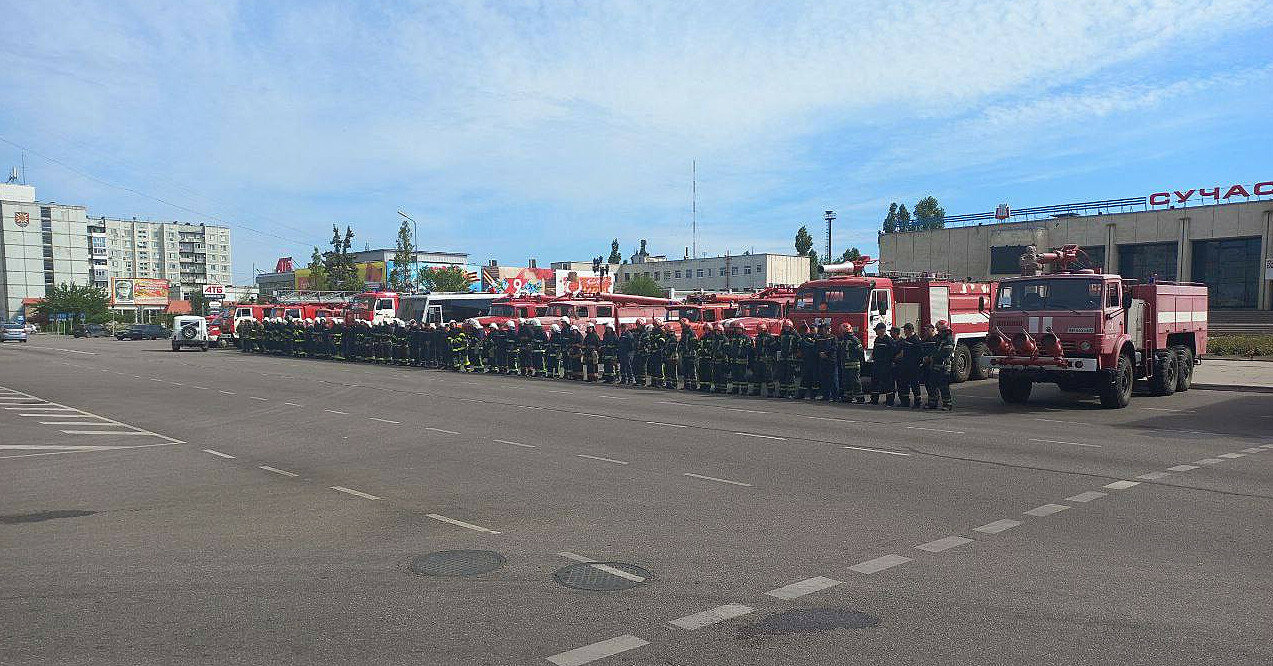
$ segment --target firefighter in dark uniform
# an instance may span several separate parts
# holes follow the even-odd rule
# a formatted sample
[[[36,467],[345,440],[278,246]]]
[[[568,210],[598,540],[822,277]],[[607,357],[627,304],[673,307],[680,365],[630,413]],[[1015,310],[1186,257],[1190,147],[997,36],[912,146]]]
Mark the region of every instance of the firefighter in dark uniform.
[[[517,336],[517,351],[519,363],[519,373],[524,376],[529,376],[533,374],[533,365],[532,361],[533,351],[533,339],[531,333],[531,327],[526,320],[520,320],[518,325]]]
[[[483,338],[480,353],[483,359],[484,371],[489,374],[499,372],[498,355],[498,351],[499,339],[502,335],[497,324],[492,322],[484,329],[485,333]]]
[[[598,377],[599,363],[600,365],[601,337],[597,333],[595,324],[589,323],[586,328],[586,333],[584,339],[584,352],[583,356],[584,380],[588,382],[596,382]]]
[[[253,351],[252,343],[250,339],[251,319],[244,319],[239,321],[234,332],[240,343],[240,351],[244,353],[249,353]]]
[[[644,319],[638,318],[635,323],[634,334],[634,344],[632,361],[634,385],[645,386],[648,368],[647,359],[646,339],[653,327],[646,323]]]
[[[578,381],[583,379],[584,337],[579,327],[575,325],[570,328],[567,334],[567,379]]]
[[[838,401],[840,393],[839,382],[840,369],[842,364],[840,359],[838,342],[832,334],[829,322],[824,321],[818,325],[815,340],[817,358],[819,383],[822,395],[821,400],[826,402]]]
[[[407,322],[407,340],[409,365],[414,366],[419,366],[421,362],[421,342],[422,338],[420,324],[416,319],[412,319]]]
[[[896,383],[900,407],[921,408],[920,386],[926,354],[923,341],[916,332],[913,324],[908,322],[903,325],[903,336],[898,340],[900,357],[896,365],[897,371]]]
[[[799,341],[800,365],[800,386],[797,398],[800,399],[816,397],[818,386],[818,372],[819,366],[818,362],[817,333],[806,324],[802,324]]]
[[[721,323],[717,322],[713,326],[713,331],[715,335],[710,353],[712,361],[712,393],[727,393],[732,379],[732,364],[730,356],[730,340]]]
[[[677,334],[678,330],[672,323],[668,322],[664,326],[661,356],[663,364],[663,388],[675,390],[679,388],[681,359],[680,354],[680,341]]]
[[[601,342],[601,353],[602,379],[604,383],[613,384],[617,381],[619,374],[619,337],[615,331],[613,322],[606,322]]]
[[[533,376],[547,376],[547,361],[549,337],[540,320],[532,318],[529,322],[531,329],[531,341],[532,351],[531,356],[532,372]]]
[[[650,378],[650,387],[661,387],[664,382],[664,365],[663,361],[664,335],[660,323],[655,319],[645,339],[648,371]]]
[[[293,350],[293,356],[302,357],[307,355],[307,346],[309,338],[307,324],[302,320],[296,318],[293,322],[292,334]]]
[[[775,361],[777,350],[777,338],[772,335],[766,326],[762,324],[758,328],[755,344],[754,360],[752,366],[751,396],[761,396],[767,394],[771,399],[777,395],[777,386],[775,382]]]
[[[795,398],[797,394],[797,373],[800,361],[799,356],[800,339],[791,320],[784,320],[777,342],[776,364],[780,396],[787,398]]]
[[[887,326],[881,321],[875,327],[876,338],[872,350],[872,387],[871,404],[879,404],[879,396],[883,393],[886,397],[886,405],[893,406],[895,401],[894,387],[894,365],[897,353],[897,343],[887,333]]]
[[[852,402],[860,404],[865,402],[861,382],[861,366],[864,359],[864,351],[862,343],[849,323],[843,323],[841,327],[841,331],[838,342],[841,365],[840,380],[841,400],[845,402]]]
[[[726,351],[730,365],[730,379],[727,393],[741,395],[746,395],[748,391],[747,373],[754,360],[755,350],[754,345],[750,337],[746,335],[741,324],[734,324],[728,332]]]
[[[681,375],[683,379],[683,390],[698,390],[698,365],[699,341],[692,328],[688,323],[682,322],[678,345],[678,354],[681,365]]]
[[[562,378],[562,361],[565,351],[564,343],[566,338],[559,323],[554,323],[549,327],[546,358],[546,373],[549,378]]]
[[[956,343],[946,320],[938,320],[936,333],[933,337],[932,351],[929,360],[926,387],[928,400],[927,409],[941,409],[945,411],[953,411],[953,402],[950,389],[953,357]]]
[[[450,332],[451,370],[455,372],[463,372],[467,371],[467,359],[468,337],[462,326],[452,323]]]
[[[629,326],[619,335],[618,352],[620,378],[619,384],[635,384],[634,365],[634,354],[637,343],[637,334],[634,326]]]
[[[703,329],[703,335],[698,344],[698,371],[697,382],[699,390],[707,392],[713,391],[714,371],[713,347],[716,343],[716,335],[712,324],[706,324]]]

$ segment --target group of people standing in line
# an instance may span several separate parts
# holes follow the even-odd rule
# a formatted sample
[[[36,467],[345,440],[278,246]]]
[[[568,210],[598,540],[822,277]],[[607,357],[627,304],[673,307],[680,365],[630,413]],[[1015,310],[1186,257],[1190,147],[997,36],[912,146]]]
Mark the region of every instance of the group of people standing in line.
[[[701,337],[686,323],[637,320],[619,333],[612,324],[573,324],[565,317],[545,325],[539,318],[482,325],[475,319],[438,325],[392,320],[373,324],[364,320],[284,319],[242,320],[235,331],[243,352],[378,363],[493,374],[506,374],[717,393],[859,403],[867,403],[861,375],[865,357],[862,339],[845,323],[834,334],[826,321],[811,327],[785,320],[776,336],[761,325],[754,338],[740,325],[704,324]],[[920,384],[926,387],[928,409],[954,409],[949,387],[956,341],[944,319],[917,332],[911,323],[899,328],[876,324],[870,369],[870,403],[918,408],[922,407]]]

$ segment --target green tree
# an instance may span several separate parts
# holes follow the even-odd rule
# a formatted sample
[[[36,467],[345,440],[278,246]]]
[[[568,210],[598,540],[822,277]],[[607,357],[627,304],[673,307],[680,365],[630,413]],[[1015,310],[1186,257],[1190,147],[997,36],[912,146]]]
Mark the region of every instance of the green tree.
[[[407,291],[411,288],[413,273],[412,269],[415,262],[415,249],[412,238],[411,227],[407,221],[403,220],[400,225],[397,238],[393,269],[389,272],[389,285],[391,290],[398,291]]]
[[[361,291],[365,286],[359,276],[353,257],[349,252],[355,234],[350,226],[346,227],[343,237],[337,225],[333,225],[332,251],[325,255],[325,264],[329,289],[340,291]]]
[[[794,244],[797,254],[802,255],[808,255],[813,245],[813,240],[806,227],[801,225],[796,234]]]
[[[809,263],[810,261],[809,271],[810,279],[818,279],[822,264],[819,258],[817,251],[811,249],[808,251]]]
[[[420,269],[417,275],[419,290],[433,292],[460,292],[467,291],[470,284],[467,273],[462,266],[429,267],[427,266]]]
[[[898,204],[894,201],[890,206],[883,223],[883,233],[888,234],[894,233],[898,231],[897,225],[898,217]]]
[[[898,208],[897,215],[897,231],[902,232],[906,232],[915,230],[913,224],[910,214],[905,205],[901,204]]]
[[[843,263],[860,259],[862,255],[858,247],[852,247],[845,250],[836,263]]]
[[[945,228],[945,210],[939,204],[936,198],[930,195],[918,201],[914,207],[915,225],[917,229],[928,230]]]
[[[608,259],[608,264],[619,264],[623,262],[623,259],[620,250],[619,241],[616,239],[612,240],[610,253]]]
[[[201,289],[190,292],[189,300],[191,307],[191,314],[202,315],[206,315],[208,300],[204,295]]]
[[[65,283],[47,288],[46,295],[37,306],[52,322],[56,315],[62,313],[73,315],[73,318],[81,323],[104,323],[111,320],[111,312],[109,308],[109,296],[105,290],[91,286]]]
[[[623,294],[656,297],[661,297],[666,296],[666,292],[656,281],[649,277],[641,275],[633,277],[629,280],[617,286],[615,290]]]
[[[320,251],[314,246],[308,267],[307,268],[309,272],[309,281],[310,289],[320,291],[328,290],[330,287],[330,282],[325,258]]]

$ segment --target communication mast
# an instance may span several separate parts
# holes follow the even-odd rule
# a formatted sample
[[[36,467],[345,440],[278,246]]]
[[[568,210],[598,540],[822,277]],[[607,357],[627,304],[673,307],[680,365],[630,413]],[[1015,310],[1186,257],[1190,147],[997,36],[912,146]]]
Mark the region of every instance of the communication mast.
[[[824,213],[824,219],[826,222],[826,254],[823,260],[824,263],[831,261],[832,255],[832,223],[836,218],[836,213],[832,210],[826,210]]]
[[[698,259],[697,244],[696,204],[696,160],[692,160],[692,236],[693,258]]]

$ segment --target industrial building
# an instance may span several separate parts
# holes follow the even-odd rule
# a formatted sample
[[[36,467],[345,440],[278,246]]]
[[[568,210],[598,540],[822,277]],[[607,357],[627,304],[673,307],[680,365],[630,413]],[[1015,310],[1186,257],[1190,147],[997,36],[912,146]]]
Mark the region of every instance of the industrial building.
[[[49,286],[65,284],[93,285],[92,262],[90,258],[90,236],[85,207],[36,201],[35,186],[8,183],[0,185],[0,321],[10,321],[24,314],[24,306],[44,297]]]
[[[637,276],[650,277],[663,288],[676,292],[703,291],[721,292],[736,291],[755,291],[769,286],[798,285],[809,279],[810,259],[804,256],[767,253],[733,255],[699,258],[669,259],[661,255],[650,255],[646,250],[646,242],[642,239],[639,251],[631,256],[629,263],[618,266],[615,272],[617,288]]]
[[[177,299],[187,300],[195,293],[202,293],[204,284],[231,285],[231,230],[226,226],[99,217],[90,221],[95,228],[102,229],[101,237],[104,244],[110,277],[165,279],[169,281]],[[98,231],[93,231],[94,253],[98,252]]]
[[[947,223],[966,225],[933,230],[880,234],[880,271],[947,273],[980,280],[1019,274],[1019,257],[1029,244],[1045,249],[1073,243],[1083,248],[1093,266],[1137,280],[1156,279],[1206,283],[1210,288],[1210,308],[1270,310],[1270,290],[1273,285],[1273,241],[1270,229],[1273,216],[1273,199],[1181,206],[1168,204],[1172,193],[1163,192],[1147,197],[1046,207],[999,213],[1007,222],[976,223],[983,219],[995,222],[994,212],[947,218]],[[1273,183],[1260,183],[1249,192],[1265,192]],[[1188,199],[1194,190],[1173,193]]]

